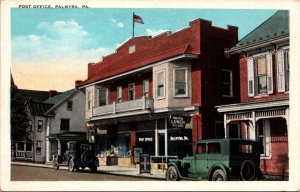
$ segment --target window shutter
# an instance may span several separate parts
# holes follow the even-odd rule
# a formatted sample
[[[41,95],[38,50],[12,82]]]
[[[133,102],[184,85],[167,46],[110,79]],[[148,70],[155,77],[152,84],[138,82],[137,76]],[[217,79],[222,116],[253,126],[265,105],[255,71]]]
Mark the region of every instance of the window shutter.
[[[277,58],[277,70],[278,92],[285,92],[285,75],[284,70],[285,72],[284,67],[283,56],[283,52],[281,49],[279,52],[278,50],[276,54]]]
[[[272,58],[272,53],[267,53],[266,57],[267,67],[267,90],[268,94],[272,94],[273,92],[273,74],[272,63],[273,65]]]
[[[247,61],[247,65],[248,81],[248,96],[250,97],[254,97],[254,67],[253,58],[248,58]]]

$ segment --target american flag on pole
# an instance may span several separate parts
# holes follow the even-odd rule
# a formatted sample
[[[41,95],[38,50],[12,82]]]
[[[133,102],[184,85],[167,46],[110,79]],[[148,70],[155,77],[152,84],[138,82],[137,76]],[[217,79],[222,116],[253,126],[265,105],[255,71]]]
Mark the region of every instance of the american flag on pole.
[[[134,14],[133,16],[134,18],[133,17],[134,22],[135,22],[139,23],[144,24],[144,23],[141,17],[137,15]]]

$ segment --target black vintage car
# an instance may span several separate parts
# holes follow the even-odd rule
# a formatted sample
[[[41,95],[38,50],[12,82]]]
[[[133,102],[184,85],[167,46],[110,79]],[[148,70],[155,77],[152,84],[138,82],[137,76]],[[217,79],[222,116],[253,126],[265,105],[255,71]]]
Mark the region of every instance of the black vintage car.
[[[75,141],[71,141],[67,142],[67,148],[66,152],[62,155],[55,155],[53,161],[53,169],[58,170],[60,165],[61,166],[68,166],[69,171],[73,172],[74,171],[78,170],[80,168],[85,169],[83,168],[89,167],[92,172],[96,172],[99,165],[99,163],[98,159],[95,154],[95,146],[92,144],[83,142]]]

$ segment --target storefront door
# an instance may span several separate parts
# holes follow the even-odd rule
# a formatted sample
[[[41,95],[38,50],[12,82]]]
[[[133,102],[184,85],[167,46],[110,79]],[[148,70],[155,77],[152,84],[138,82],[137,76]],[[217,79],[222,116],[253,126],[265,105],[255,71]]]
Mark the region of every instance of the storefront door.
[[[165,133],[159,133],[158,136],[158,143],[159,147],[158,145],[159,152],[159,154],[158,152],[159,156],[165,156]]]

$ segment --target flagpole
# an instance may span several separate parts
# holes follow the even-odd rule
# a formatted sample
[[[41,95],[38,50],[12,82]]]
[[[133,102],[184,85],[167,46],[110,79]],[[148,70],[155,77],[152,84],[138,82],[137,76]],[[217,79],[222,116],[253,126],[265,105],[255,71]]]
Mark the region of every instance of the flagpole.
[[[133,21],[133,26],[132,37],[134,37],[134,22],[135,24],[134,19],[134,13],[133,11],[132,23]]]

